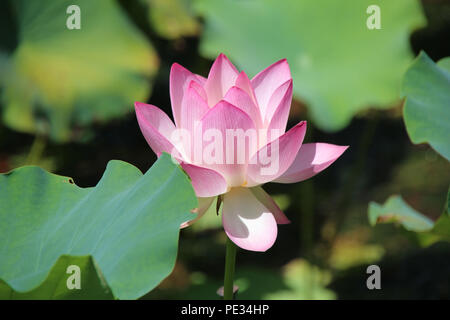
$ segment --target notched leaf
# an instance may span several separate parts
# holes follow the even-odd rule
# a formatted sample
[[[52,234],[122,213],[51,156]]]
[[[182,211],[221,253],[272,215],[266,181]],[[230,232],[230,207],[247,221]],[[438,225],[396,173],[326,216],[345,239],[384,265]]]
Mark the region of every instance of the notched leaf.
[[[110,161],[101,180],[94,188],[74,188],[70,178],[49,173],[38,167],[26,166],[0,176],[0,190],[9,190],[0,194],[0,225],[0,241],[2,247],[0,262],[0,297],[24,299],[73,299],[78,298],[100,299],[107,298],[99,291],[102,283],[106,283],[116,299],[135,299],[145,294],[160,283],[172,270],[176,258],[180,223],[192,219],[191,209],[197,205],[197,199],[191,185],[179,168],[170,160],[170,156],[163,154],[144,176],[136,167],[121,161]],[[92,275],[92,284],[99,283],[95,288],[86,283],[82,294],[67,293],[62,277],[67,266],[72,263],[80,266],[82,276]],[[81,260],[75,261],[80,253],[91,256],[93,261]],[[54,266],[55,261],[65,260],[63,264]],[[27,224],[21,223],[26,218]],[[42,289],[33,291],[37,287]]]

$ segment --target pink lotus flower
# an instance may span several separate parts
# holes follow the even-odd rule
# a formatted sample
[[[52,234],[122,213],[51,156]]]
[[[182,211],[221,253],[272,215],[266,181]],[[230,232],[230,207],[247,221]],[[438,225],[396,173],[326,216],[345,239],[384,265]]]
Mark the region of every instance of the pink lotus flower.
[[[250,80],[244,71],[239,72],[224,54],[220,54],[213,64],[207,78],[192,73],[176,63],[172,66],[170,76],[170,94],[175,125],[165,113],[155,106],[136,102],[135,107],[140,128],[146,140],[152,149],[158,156],[163,152],[171,153],[190,177],[199,202],[198,214],[197,218],[184,224],[189,225],[201,217],[211,205],[216,196],[222,195],[223,204],[222,215],[223,226],[228,237],[239,247],[254,251],[266,251],[274,244],[277,234],[277,224],[286,224],[290,222],[270,196],[260,186],[266,182],[291,183],[302,181],[329,167],[348,147],[321,143],[302,144],[306,130],[306,122],[302,121],[285,133],[292,97],[292,80],[288,64],[285,59],[278,61],[262,71]],[[257,138],[244,145],[223,143],[215,141],[215,148],[211,155],[213,158],[219,155],[232,161],[208,161],[203,157],[197,157],[196,150],[211,151],[211,139],[205,139],[208,130],[223,137],[231,130],[250,132],[254,131]],[[177,129],[187,133],[190,139],[181,141],[177,140]],[[265,161],[270,154],[271,164],[276,163],[275,170],[263,170],[269,166]],[[243,158],[238,159],[243,152]]]

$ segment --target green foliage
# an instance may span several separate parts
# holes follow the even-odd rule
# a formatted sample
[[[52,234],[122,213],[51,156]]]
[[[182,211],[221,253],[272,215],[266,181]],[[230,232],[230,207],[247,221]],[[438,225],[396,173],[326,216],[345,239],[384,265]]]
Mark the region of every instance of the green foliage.
[[[326,287],[331,282],[331,274],[328,272],[320,269],[304,260],[299,259],[290,262],[284,269],[283,275],[284,281],[288,287],[288,290],[283,290],[269,294],[265,297],[266,299],[285,300],[303,300],[307,299],[324,300],[328,300],[335,299],[336,297],[335,293]]]
[[[0,298],[38,298],[42,299],[59,298],[105,298],[134,299],[143,295],[153,288],[172,271],[176,257],[180,224],[195,217],[190,211],[197,205],[195,194],[187,177],[177,165],[172,162],[169,155],[164,154],[144,176],[136,167],[121,161],[110,161],[102,178],[96,186],[91,188],[80,188],[69,178],[48,173],[37,167],[23,167],[0,176],[0,242],[2,246],[0,253],[0,278],[9,285],[0,282]],[[66,267],[75,263],[81,268],[82,288],[79,293],[69,291],[65,285],[67,277]]]
[[[450,241],[450,214],[448,209],[448,205],[450,194],[450,190],[449,190],[444,211],[438,220],[434,222],[424,215],[410,207],[400,196],[396,195],[392,196],[382,205],[372,202],[369,205],[369,212],[368,210],[369,221],[373,226],[379,223],[384,223],[395,222],[401,224],[406,229],[410,231],[421,232],[426,232],[438,239]]]
[[[436,222],[433,229],[433,233],[442,237],[446,237],[450,242],[450,189],[449,189],[443,213]]]
[[[281,272],[257,266],[236,268],[235,283],[239,288],[237,299],[242,300],[270,299],[277,300],[293,300],[314,299],[321,300],[336,299],[335,293],[326,287],[331,280],[331,273],[312,265],[305,260],[301,259],[294,259],[284,266]],[[191,283],[190,287],[183,291],[155,290],[152,294],[157,294],[165,298],[186,299],[219,299],[219,296],[215,294],[219,287],[223,286],[223,281],[208,277],[203,273],[196,272],[190,275],[190,279]]]
[[[449,142],[450,122],[450,56],[441,60],[436,64],[427,56],[425,52],[421,52],[414,62],[405,74],[402,90],[406,99],[403,112],[406,128],[410,138],[414,144],[425,143],[429,143],[434,149],[448,160],[450,160],[450,146]]]
[[[18,299],[22,300],[53,299],[64,300],[87,299],[113,299],[114,297],[111,291],[101,273],[97,268],[91,256],[75,256],[62,255],[58,259],[49,272],[46,278],[38,287],[26,292],[21,292],[13,290],[7,283],[0,279],[0,299]],[[80,283],[81,281],[80,290],[68,290],[67,285],[67,280],[70,275],[66,273],[67,267],[71,265],[76,265],[80,267],[81,272]]]
[[[343,270],[360,265],[369,265],[381,259],[385,253],[383,246],[379,244],[371,244],[365,243],[359,239],[352,237],[353,233],[347,236],[344,235],[334,241],[331,254],[329,258],[329,265],[334,269],[339,270]]]
[[[372,202],[369,205],[369,210],[368,214],[371,225],[374,225],[378,223],[395,222],[399,223],[404,226],[406,230],[422,232],[431,230],[433,227],[433,221],[412,208],[403,200],[401,196],[396,195],[392,196],[382,205]]]
[[[190,0],[142,0],[148,4],[148,15],[150,23],[158,34],[163,37],[171,39],[175,39],[186,36],[193,36],[197,35],[200,29],[200,25],[191,12],[189,6]]]
[[[187,230],[191,230],[195,232],[200,232],[206,230],[217,229],[222,228],[222,219],[221,215],[222,209],[222,205],[219,210],[219,215],[217,212],[217,196],[213,201],[211,205],[201,218],[190,226]]]
[[[341,1],[329,0],[318,1],[310,0],[288,0],[284,1],[268,0],[229,1],[219,0],[197,0],[195,8],[204,17],[206,22],[200,49],[203,55],[213,58],[220,52],[228,54],[233,61],[250,73],[255,73],[278,59],[287,58],[290,65],[294,83],[294,94],[311,105],[309,110],[314,121],[321,129],[334,131],[345,127],[356,113],[368,107],[385,107],[399,98],[401,78],[412,59],[409,43],[409,38],[411,31],[424,25],[425,21],[419,2],[415,0],[383,0],[375,2],[381,9],[381,30],[369,30],[366,25],[368,6],[375,3],[370,0],[345,0]]]
[[[422,143],[427,142],[438,152],[448,160],[450,160],[450,148],[448,142],[450,111],[449,107],[450,95],[450,58],[442,59],[436,64],[422,51],[405,74],[402,90],[406,99],[403,112],[406,128],[413,143]],[[398,222],[410,231],[422,232],[426,231],[431,236],[438,239],[445,239],[450,240],[450,220],[449,205],[450,189],[443,213],[435,223],[412,208],[399,196],[391,196],[383,206],[372,202],[369,206],[369,220],[372,225],[381,222]]]
[[[132,102],[136,100],[145,101],[149,94],[150,82],[157,70],[158,58],[153,48],[126,16],[115,1],[66,0],[58,1],[45,0],[41,1],[19,1],[11,1],[16,16],[18,32],[18,45],[10,56],[0,52],[2,71],[0,75],[0,84],[3,88],[2,101],[4,106],[3,113],[3,122],[15,130],[48,135],[55,141],[64,142],[73,138],[73,129],[120,116],[132,111]],[[69,30],[66,26],[66,21],[70,15],[65,10],[72,4],[79,5],[81,12],[81,29]]]

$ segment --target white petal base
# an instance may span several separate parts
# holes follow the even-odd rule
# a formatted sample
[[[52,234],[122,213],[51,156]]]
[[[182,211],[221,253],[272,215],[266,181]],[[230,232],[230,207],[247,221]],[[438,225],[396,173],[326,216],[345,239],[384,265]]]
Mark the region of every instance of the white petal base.
[[[277,236],[277,224],[273,214],[253,195],[252,191],[247,188],[232,188],[229,192],[224,195],[223,204],[222,219],[224,228],[227,235],[236,245],[244,249],[252,251],[267,251],[274,243]]]

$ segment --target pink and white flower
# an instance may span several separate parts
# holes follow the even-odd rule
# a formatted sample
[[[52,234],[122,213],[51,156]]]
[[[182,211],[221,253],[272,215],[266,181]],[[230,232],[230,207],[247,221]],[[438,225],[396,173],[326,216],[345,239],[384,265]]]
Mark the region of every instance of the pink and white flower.
[[[226,235],[239,247],[254,251],[265,251],[273,245],[277,236],[277,224],[288,224],[289,220],[269,195],[260,186],[267,182],[292,183],[305,180],[330,166],[348,147],[321,143],[302,144],[306,130],[306,122],[302,121],[286,132],[286,128],[292,97],[293,85],[289,67],[285,58],[266,68],[250,80],[244,71],[239,72],[224,54],[220,54],[213,64],[207,78],[192,73],[176,63],[172,66],[170,76],[170,95],[175,125],[165,113],[155,106],[136,102],[135,107],[138,123],[147,142],[158,156],[163,152],[171,153],[190,177],[199,202],[197,218],[184,224],[189,225],[201,217],[211,205],[215,198],[221,194],[223,203],[222,220]],[[244,144],[217,141],[217,137],[228,137],[230,132],[254,132],[254,141],[248,136]],[[264,170],[276,162],[275,170]],[[205,153],[213,156],[215,161],[205,158]],[[228,157],[234,161],[216,161]],[[180,131],[185,137],[180,139]],[[241,154],[245,155],[237,161]]]

